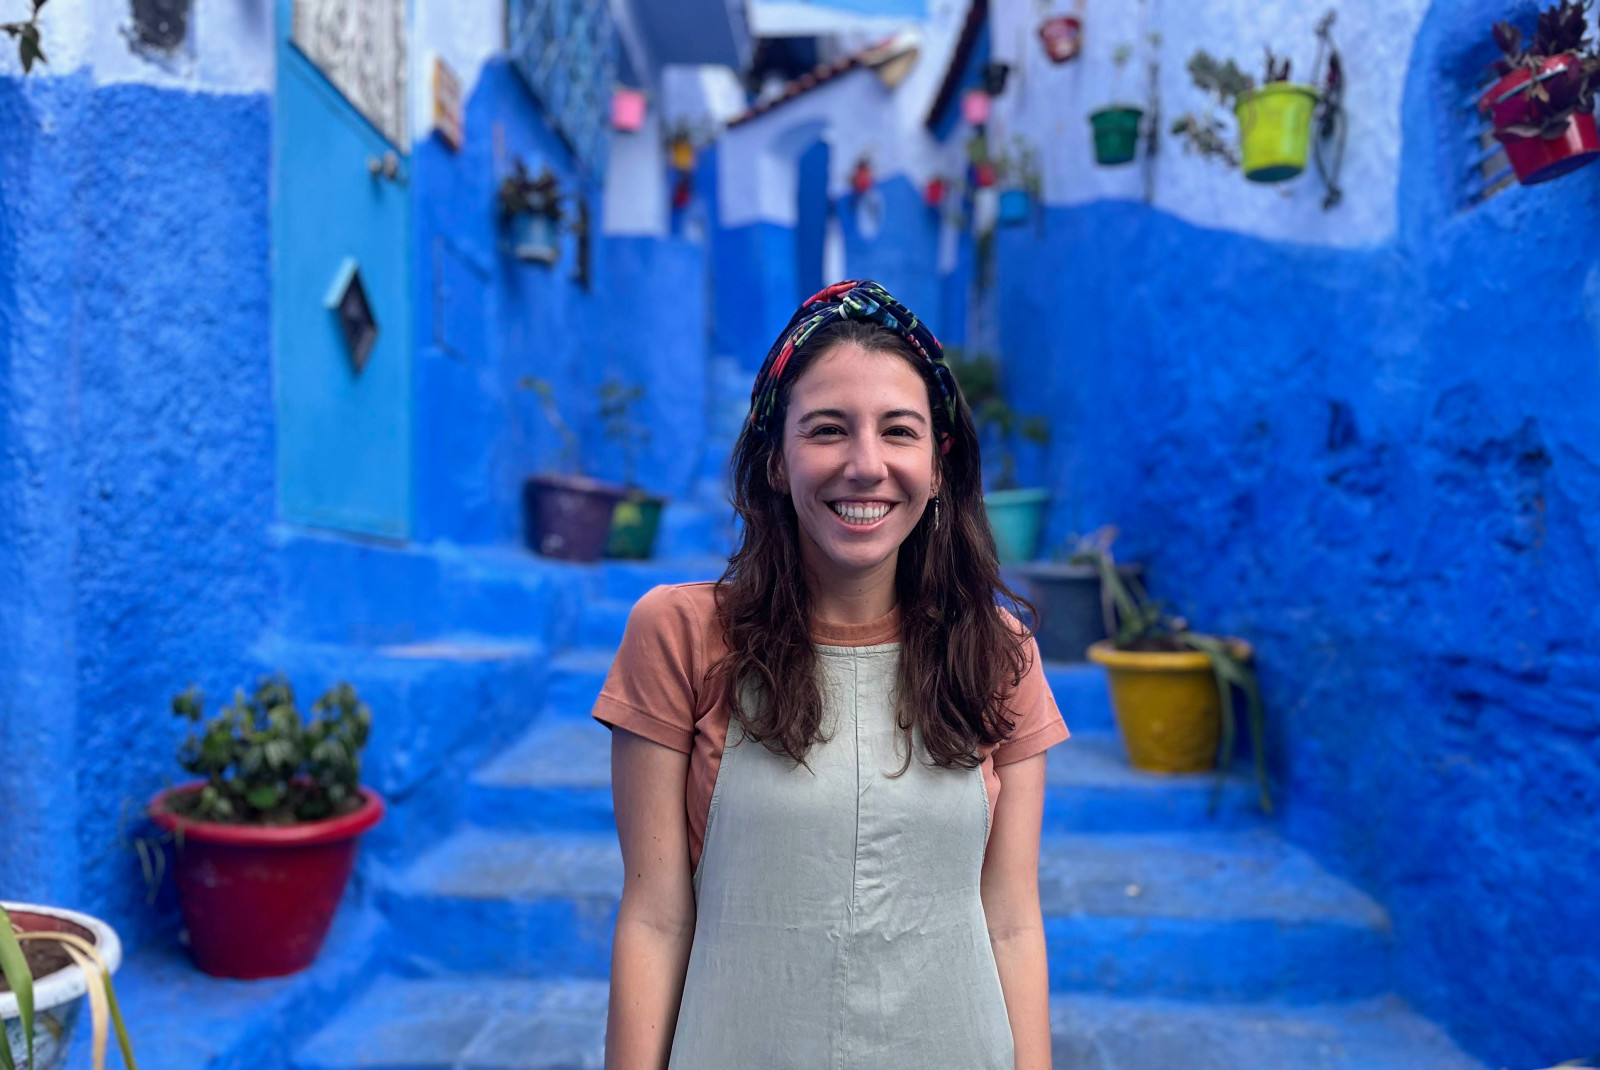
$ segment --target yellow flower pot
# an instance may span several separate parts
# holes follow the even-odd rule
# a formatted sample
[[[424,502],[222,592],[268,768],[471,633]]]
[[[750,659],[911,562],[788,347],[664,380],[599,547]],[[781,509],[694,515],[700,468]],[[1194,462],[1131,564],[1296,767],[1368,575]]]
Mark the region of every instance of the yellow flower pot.
[[[1197,651],[1167,652],[1122,651],[1107,640],[1093,644],[1088,651],[1089,660],[1107,667],[1114,713],[1131,765],[1142,770],[1165,773],[1191,773],[1215,769],[1221,734],[1220,694],[1208,655]],[[1248,659],[1250,645],[1234,639],[1234,650]]]
[[[1270,83],[1241,97],[1236,108],[1241,140],[1242,166],[1245,176],[1252,181],[1267,183],[1285,181],[1298,175],[1304,170],[1308,155],[1312,122],[1318,97],[1315,90],[1307,86],[1285,83]]]

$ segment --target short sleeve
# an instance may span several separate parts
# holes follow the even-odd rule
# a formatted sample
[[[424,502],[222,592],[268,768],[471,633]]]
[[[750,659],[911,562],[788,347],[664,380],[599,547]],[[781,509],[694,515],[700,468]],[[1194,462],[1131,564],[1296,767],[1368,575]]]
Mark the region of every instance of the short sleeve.
[[[1021,761],[1040,753],[1068,738],[1069,733],[1044,673],[1041,656],[1035,639],[1029,635],[1024,646],[1027,666],[1017,687],[1007,698],[1008,711],[1014,722],[1014,728],[1007,740],[995,748],[992,757],[995,767]]]
[[[658,586],[641,598],[630,612],[624,636],[591,715],[611,728],[621,728],[684,754],[692,752],[694,719],[699,689],[704,673],[700,662],[702,622],[676,586]]]

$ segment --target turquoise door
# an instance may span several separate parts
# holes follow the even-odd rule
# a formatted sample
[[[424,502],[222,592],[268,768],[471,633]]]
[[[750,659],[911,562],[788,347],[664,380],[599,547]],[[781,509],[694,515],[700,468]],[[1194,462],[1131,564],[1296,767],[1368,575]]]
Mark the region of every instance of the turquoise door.
[[[367,0],[356,6],[338,0],[277,0],[277,76],[272,240],[279,514],[287,522],[402,539],[410,532],[412,381],[408,151],[405,111],[405,0]]]

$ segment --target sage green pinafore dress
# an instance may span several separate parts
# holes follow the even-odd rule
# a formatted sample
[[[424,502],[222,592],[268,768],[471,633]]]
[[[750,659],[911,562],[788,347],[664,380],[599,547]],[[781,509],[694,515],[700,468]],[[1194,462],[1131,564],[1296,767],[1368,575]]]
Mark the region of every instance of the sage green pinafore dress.
[[[922,746],[902,776],[906,744],[891,701],[900,649],[897,643],[865,647],[818,646],[827,742],[814,745],[802,767],[743,737],[734,718],[713,790],[702,857],[693,876],[699,914],[670,1061],[673,1070],[1013,1070],[1013,1042],[979,895],[990,814],[982,770],[930,767]]]

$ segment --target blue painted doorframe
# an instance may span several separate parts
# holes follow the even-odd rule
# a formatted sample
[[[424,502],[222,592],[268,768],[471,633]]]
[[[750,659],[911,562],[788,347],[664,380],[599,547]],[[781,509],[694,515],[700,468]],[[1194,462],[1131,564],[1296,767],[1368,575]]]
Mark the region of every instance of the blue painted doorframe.
[[[410,534],[412,483],[412,334],[409,194],[405,184],[410,163],[403,147],[389,142],[291,41],[292,0],[277,0],[277,77],[272,237],[278,497],[281,518],[287,522],[400,539]],[[358,373],[338,317],[328,305],[329,292],[354,264],[379,332]],[[382,161],[391,153],[395,174],[374,173],[368,161]]]

